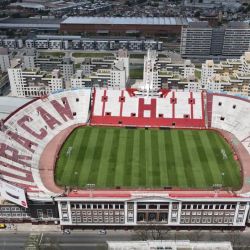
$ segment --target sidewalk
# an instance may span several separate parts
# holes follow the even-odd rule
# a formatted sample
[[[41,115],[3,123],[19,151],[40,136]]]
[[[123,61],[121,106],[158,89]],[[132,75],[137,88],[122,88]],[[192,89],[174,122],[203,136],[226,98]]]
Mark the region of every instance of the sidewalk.
[[[0,232],[14,232],[12,233],[19,232],[60,232],[61,230],[60,225],[33,225],[30,223],[10,224],[6,223],[6,228]]]

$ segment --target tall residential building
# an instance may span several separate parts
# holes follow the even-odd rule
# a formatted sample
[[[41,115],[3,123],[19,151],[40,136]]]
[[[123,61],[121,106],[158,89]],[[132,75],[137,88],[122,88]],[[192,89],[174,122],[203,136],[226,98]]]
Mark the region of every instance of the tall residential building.
[[[128,55],[127,50],[119,50],[117,54],[117,57],[111,69],[111,77],[110,81],[108,85],[113,88],[125,88],[127,84],[129,76],[129,59]]]
[[[119,89],[120,88],[124,88],[126,87],[127,79],[126,70],[123,61],[119,60],[121,61],[117,61],[112,67],[111,72],[111,77],[109,82],[108,85],[110,87]]]
[[[240,58],[241,64],[239,68],[240,73],[250,75],[250,52],[247,52]]]
[[[193,55],[197,55],[202,56],[211,54],[210,53],[211,44],[212,32],[212,28],[208,26],[208,22],[191,22],[188,27],[183,27],[182,29],[181,38],[180,51],[182,56],[187,57],[192,57]]]
[[[126,77],[126,81],[128,80],[129,76],[129,60],[128,51],[125,49],[120,49],[119,51],[118,49],[117,56],[117,61],[122,61],[125,69]]]
[[[184,78],[188,78],[194,76],[195,74],[195,65],[193,64],[192,63],[190,60],[186,60],[184,61],[183,72],[183,76]]]
[[[222,52],[222,55],[227,56],[240,56],[246,51],[250,51],[250,27],[248,23],[238,22],[231,22],[225,30],[224,40]]]
[[[23,68],[28,69],[32,69],[36,67],[36,53],[35,49],[28,49],[30,50],[26,50],[23,55]]]
[[[190,23],[188,27],[183,27],[182,29],[180,49],[183,58],[198,58],[215,56],[230,57],[237,57],[241,56],[244,52],[250,50],[250,27],[248,23],[238,22],[231,22],[226,26],[213,28],[209,26],[207,22],[193,22],[195,23]]]
[[[59,70],[53,70],[51,74],[42,71],[38,68],[29,69],[23,70],[20,66],[15,68],[9,68],[8,71],[9,78],[11,89],[11,96],[28,97],[38,97],[64,88],[64,82]]]
[[[70,82],[70,80],[74,73],[74,62],[70,59],[72,58],[64,58],[62,62],[62,72],[64,79],[66,83]]]
[[[7,72],[8,70],[9,67],[10,69],[10,58],[8,54],[8,49],[6,48],[0,48],[0,68],[2,72]]]
[[[214,72],[214,64],[213,60],[207,60],[205,64],[204,62],[202,65],[201,76],[201,84],[205,86],[208,82],[209,79],[213,76]]]

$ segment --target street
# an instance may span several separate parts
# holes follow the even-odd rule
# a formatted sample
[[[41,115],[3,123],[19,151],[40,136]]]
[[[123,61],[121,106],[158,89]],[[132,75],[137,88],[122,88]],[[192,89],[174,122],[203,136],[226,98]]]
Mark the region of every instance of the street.
[[[106,241],[120,241],[143,240],[147,239],[176,240],[205,241],[230,241],[236,250],[243,249],[245,250],[250,249],[250,231],[248,229],[242,232],[236,231],[232,232],[230,231],[209,231],[203,230],[181,231],[161,231],[160,234],[149,230],[131,231],[115,230],[108,230],[106,235],[100,235],[98,230],[76,231],[72,231],[71,234],[64,234],[61,232],[9,232],[5,231],[0,234],[0,250],[29,249],[79,249],[87,250],[96,249],[102,250],[107,249]]]

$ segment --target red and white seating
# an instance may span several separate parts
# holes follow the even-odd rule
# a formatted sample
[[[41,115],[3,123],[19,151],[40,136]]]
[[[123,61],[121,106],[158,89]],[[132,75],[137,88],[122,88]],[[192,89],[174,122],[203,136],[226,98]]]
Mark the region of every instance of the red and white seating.
[[[165,91],[157,97],[135,96],[132,91],[126,90],[96,89],[95,88],[93,100],[93,108],[91,118],[91,123],[93,124],[114,125],[135,126],[166,127],[205,127],[203,93],[199,92],[195,93],[191,92],[187,92]]]
[[[6,119],[0,133],[0,173],[2,178],[8,181],[16,184],[26,189],[30,196],[39,194],[41,196],[51,195],[50,191],[45,188],[41,180],[39,172],[39,162],[41,154],[48,143],[60,132],[72,125],[87,123],[89,116],[89,110],[91,89],[77,90],[66,91],[50,95],[45,99],[37,99],[13,113]]]
[[[227,95],[213,94],[212,106],[212,110],[211,115],[212,113],[211,126],[214,128],[222,129],[226,131],[230,132],[235,135],[237,139],[241,142],[250,154],[250,100],[244,99],[238,97],[232,96]]]

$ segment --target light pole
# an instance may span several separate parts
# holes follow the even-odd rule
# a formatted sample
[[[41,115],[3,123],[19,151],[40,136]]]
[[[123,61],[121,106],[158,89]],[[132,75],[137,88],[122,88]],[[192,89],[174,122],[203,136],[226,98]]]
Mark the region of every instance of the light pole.
[[[224,185],[224,177],[225,173],[223,172],[222,171],[221,176],[222,188]]]

